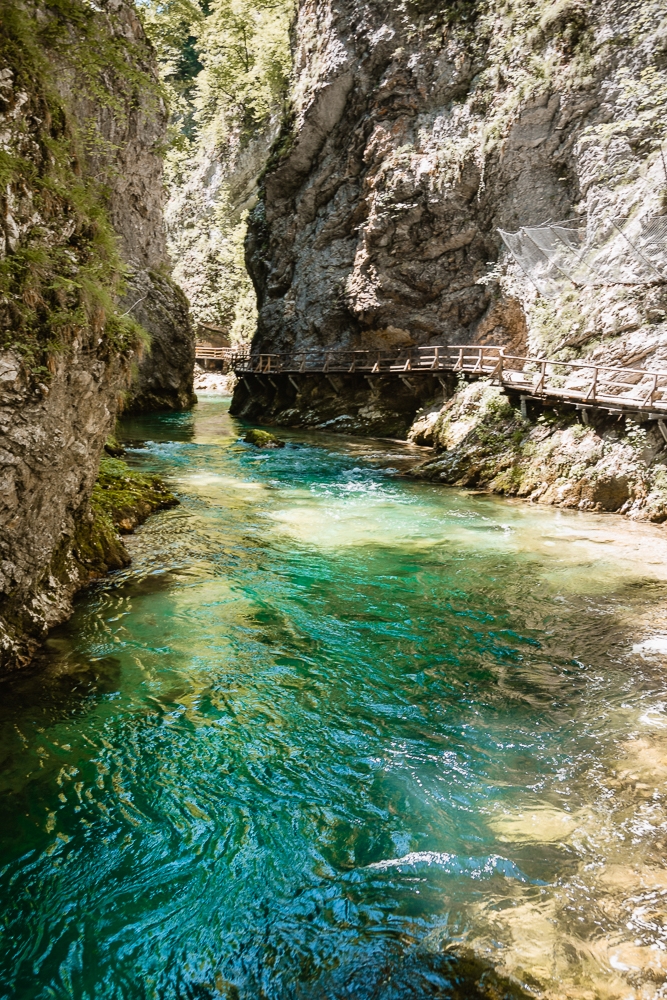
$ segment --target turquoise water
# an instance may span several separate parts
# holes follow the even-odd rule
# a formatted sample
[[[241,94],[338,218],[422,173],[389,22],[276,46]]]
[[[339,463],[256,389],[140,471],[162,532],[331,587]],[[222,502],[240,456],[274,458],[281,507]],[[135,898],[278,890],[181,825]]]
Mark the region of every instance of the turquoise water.
[[[0,996],[10,998],[402,998],[482,996],[492,968],[516,982],[548,987],[554,996],[646,997],[662,995],[667,875],[664,865],[667,819],[663,804],[667,767],[665,553],[662,529],[494,500],[403,479],[415,455],[403,446],[289,433],[287,448],[261,452],[244,444],[224,402],[209,397],[191,414],[127,421],[125,434],[148,443],[130,452],[133,465],[165,474],[181,497],[181,506],[154,516],[130,541],[134,562],[81,597],[72,621],[52,635],[41,670],[2,683],[1,721]]]

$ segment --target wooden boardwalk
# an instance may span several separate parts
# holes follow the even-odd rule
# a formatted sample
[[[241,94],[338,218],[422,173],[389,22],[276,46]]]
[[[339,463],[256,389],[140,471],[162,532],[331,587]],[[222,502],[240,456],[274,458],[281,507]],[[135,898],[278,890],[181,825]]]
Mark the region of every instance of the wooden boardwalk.
[[[195,343],[195,360],[219,360],[231,367],[234,360],[239,356],[239,352],[235,349],[230,347],[214,348]]]
[[[608,366],[585,361],[560,361],[508,354],[496,346],[457,345],[410,348],[391,352],[363,350],[351,351],[328,351],[322,350],[277,354],[235,353],[228,363],[239,377],[286,375],[298,390],[297,376],[320,374],[328,376],[357,373],[371,381],[380,376],[397,376],[409,385],[420,376],[441,376],[452,373],[471,379],[487,378],[526,398],[549,402],[563,402],[576,405],[579,409],[602,408],[614,413],[636,413],[657,419],[667,414],[667,372]]]

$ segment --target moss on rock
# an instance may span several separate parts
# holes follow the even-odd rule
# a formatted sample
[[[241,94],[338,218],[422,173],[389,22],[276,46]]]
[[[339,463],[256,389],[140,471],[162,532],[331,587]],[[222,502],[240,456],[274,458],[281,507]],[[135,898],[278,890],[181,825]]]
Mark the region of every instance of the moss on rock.
[[[285,446],[285,442],[269,432],[258,429],[250,429],[246,434],[244,438],[245,442],[253,445],[259,448],[281,448]]]
[[[128,565],[131,560],[120,536],[130,533],[152,513],[160,509],[176,505],[180,502],[168,489],[160,477],[132,470],[124,461],[115,458],[103,457],[86,514],[79,520],[73,538],[65,538],[51,561],[50,574],[61,582],[72,578],[71,560],[76,563],[76,573],[82,584]]]
[[[137,472],[118,459],[103,458],[90,501],[76,517],[73,529],[63,534],[41,578],[33,585],[28,594],[19,593],[15,599],[5,604],[0,622],[0,666],[14,669],[28,664],[50,628],[64,620],[71,612],[71,598],[80,588],[111,571],[121,569],[131,561],[120,534],[129,533],[151,513],[159,509],[179,503],[158,476]]]
[[[431,430],[436,457],[412,470],[411,475],[452,485],[481,488],[495,493],[526,498],[532,501],[583,510],[625,513],[636,520],[667,521],[667,470],[664,441],[654,425],[640,426],[628,418],[620,421],[592,414],[590,426],[579,423],[575,410],[543,410],[534,420],[525,419],[499,386],[483,380],[462,385],[442,409]]]
[[[158,476],[142,473],[130,468],[127,463],[116,458],[102,457],[98,477],[94,487],[90,503],[91,509],[97,521],[107,523],[122,534],[130,533],[152,513],[157,510],[177,505],[179,501]]]
[[[110,114],[119,130],[136,105],[138,92],[153,97],[154,113],[158,113],[158,85],[148,67],[150,52],[147,45],[129,41],[108,11],[79,0],[55,0],[47,6],[27,0],[21,4],[0,0],[0,112],[5,130],[0,168],[3,190],[7,251],[0,260],[0,348],[11,348],[22,356],[27,370],[39,380],[48,380],[53,370],[52,356],[64,353],[76,342],[106,358],[127,353],[148,342],[146,333],[130,314],[117,309],[117,300],[123,289],[126,270],[109,214],[108,184],[113,146],[98,135],[99,123],[93,114],[83,122],[74,110],[77,93],[84,90],[100,114]]]

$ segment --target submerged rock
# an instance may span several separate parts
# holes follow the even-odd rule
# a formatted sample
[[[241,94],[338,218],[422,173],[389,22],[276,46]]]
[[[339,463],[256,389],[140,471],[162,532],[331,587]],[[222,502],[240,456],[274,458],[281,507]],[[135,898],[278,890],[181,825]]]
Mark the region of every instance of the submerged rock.
[[[269,432],[254,428],[247,431],[244,441],[259,448],[281,448],[285,446],[285,442]]]

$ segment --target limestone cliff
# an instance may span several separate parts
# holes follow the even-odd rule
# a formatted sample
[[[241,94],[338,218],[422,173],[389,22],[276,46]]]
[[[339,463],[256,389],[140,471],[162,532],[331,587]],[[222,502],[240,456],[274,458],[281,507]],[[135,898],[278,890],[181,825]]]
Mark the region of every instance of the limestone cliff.
[[[532,308],[520,288],[504,289],[493,267],[502,245],[496,228],[511,229],[550,220],[659,210],[666,180],[659,146],[665,126],[667,23],[663,3],[574,0],[543,2],[484,0],[446,4],[394,2],[386,4],[301,0],[297,22],[292,121],[286,124],[280,155],[266,175],[264,197],[253,213],[248,260],[258,293],[260,316],[256,345],[263,350],[318,345],[363,346],[492,340],[519,347],[555,346],[557,319]],[[609,335],[639,327],[655,336],[663,297],[610,290],[604,307],[616,317],[602,322],[596,301],[581,304],[591,330]],[[625,305],[614,308],[620,293]]]
[[[0,38],[0,169],[2,173],[0,266],[0,664],[4,669],[27,662],[47,629],[70,614],[72,594],[89,579],[118,564],[119,555],[113,539],[99,533],[89,502],[104,442],[111,429],[137,359],[146,352],[145,334],[134,316],[138,285],[146,318],[157,317],[153,303],[165,295],[166,280],[158,271],[164,259],[160,149],[166,115],[153,64],[153,53],[134,10],[125,0],[110,0],[96,7],[74,0],[48,4],[2,2]],[[186,395],[192,379],[186,363],[181,376]],[[170,301],[183,302],[169,290]]]
[[[197,401],[193,389],[195,342],[188,301],[183,291],[171,278],[166,268],[156,269],[150,266],[138,267],[130,272],[127,291],[123,297],[121,308],[129,308],[132,314],[150,336],[150,350],[141,352],[124,409],[134,412],[158,410],[187,410]]]
[[[666,283],[577,288],[565,282],[555,297],[545,299],[502,250],[498,228],[510,231],[549,220],[577,219],[589,232],[615,218],[660,215],[665,203],[665,162],[661,153],[667,96],[667,20],[662,0],[638,4],[616,0],[461,0],[444,5],[422,0],[387,3],[301,0],[296,23],[292,111],[265,179],[263,196],[252,215],[246,255],[260,304],[255,350],[274,351],[325,346],[349,348],[492,342],[520,352],[569,358],[587,356],[611,363],[667,367]],[[360,402],[361,382],[336,393],[322,381],[314,393],[284,386],[274,393],[266,383],[238,386],[234,412],[271,422],[306,422],[350,430],[395,433],[401,421],[406,432],[408,404],[395,405],[396,386],[378,384],[377,398]],[[554,467],[513,487],[505,475],[505,491],[550,497],[545,482],[559,478]],[[437,477],[446,482],[465,481],[462,455],[457,476],[441,467]],[[598,448],[626,434],[600,427]],[[654,458],[663,444],[656,429],[647,432]],[[638,488],[626,490],[616,509],[636,499]],[[477,472],[481,484],[500,489],[492,475]],[[460,448],[441,435],[439,449]],[[425,401],[414,395],[413,412]]]
[[[172,179],[165,213],[169,251],[174,263],[174,275],[190,300],[195,321],[215,324],[227,342],[248,342],[254,331],[256,322],[255,296],[243,260],[243,244],[246,228],[245,221],[248,211],[256,204],[258,183],[277,131],[276,114],[258,126],[251,137],[238,135],[238,131],[217,140],[204,136],[198,146]]]

